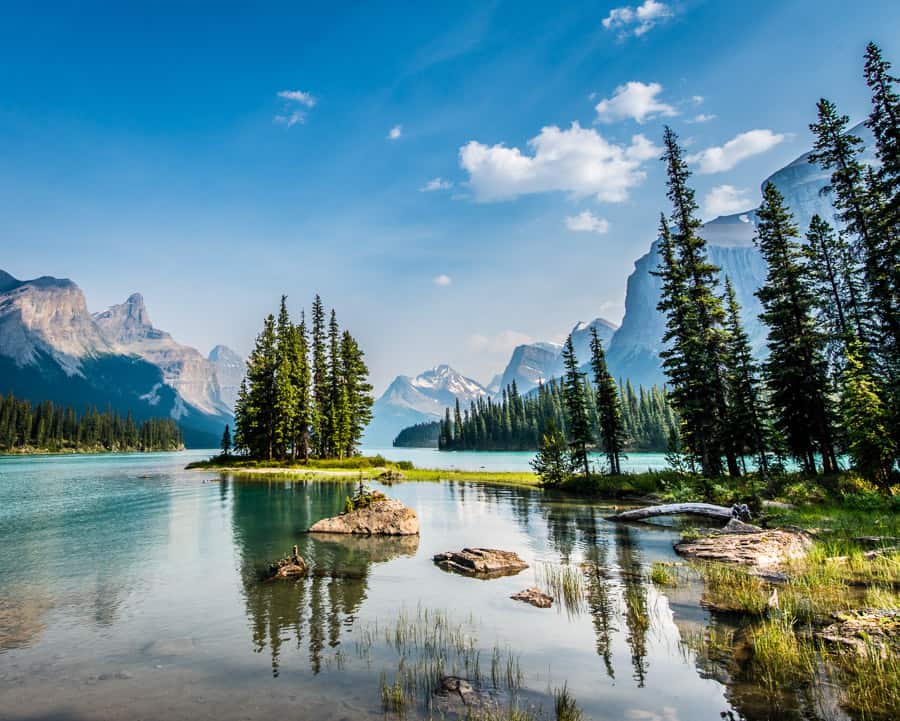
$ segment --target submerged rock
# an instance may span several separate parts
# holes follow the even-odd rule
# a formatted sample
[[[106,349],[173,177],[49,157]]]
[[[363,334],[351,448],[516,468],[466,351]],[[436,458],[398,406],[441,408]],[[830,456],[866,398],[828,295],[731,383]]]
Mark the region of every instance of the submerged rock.
[[[779,566],[791,560],[803,558],[813,543],[805,534],[782,530],[764,530],[733,519],[725,528],[719,531],[712,531],[705,536],[676,544],[675,550],[686,557],[701,560],[729,562],[761,568],[769,568]]]
[[[495,694],[483,688],[478,684],[464,678],[455,676],[443,676],[434,693],[436,710],[442,713],[454,713],[459,711],[460,707],[471,709],[481,709],[495,705]]]
[[[306,575],[309,569],[308,565],[304,559],[300,556],[297,545],[293,545],[292,555],[283,558],[269,566],[267,577],[271,579],[280,578],[294,578]]]
[[[539,608],[549,608],[552,606],[553,598],[534,587],[530,587],[511,596],[511,599],[525,602]]]
[[[896,652],[900,651],[900,609],[860,609],[833,613],[832,618],[836,621],[816,634],[828,642],[848,646],[865,655],[870,647],[883,655],[889,647]]]
[[[327,533],[373,535],[415,535],[419,533],[419,521],[416,513],[398,500],[385,498],[373,502],[364,508],[359,508],[334,517],[320,520],[309,529],[309,533]]]
[[[434,562],[446,570],[484,578],[490,578],[508,575],[514,575],[527,568],[528,564],[515,553],[498,549],[478,548],[465,548],[460,551],[450,551],[438,554],[433,557]]]

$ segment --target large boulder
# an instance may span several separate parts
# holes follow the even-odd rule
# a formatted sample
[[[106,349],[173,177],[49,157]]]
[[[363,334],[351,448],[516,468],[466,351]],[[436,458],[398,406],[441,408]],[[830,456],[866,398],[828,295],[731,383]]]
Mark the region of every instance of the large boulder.
[[[834,622],[816,634],[828,643],[844,645],[862,654],[866,654],[870,648],[883,655],[889,648],[895,652],[900,651],[900,609],[858,609],[833,613],[832,617]]]
[[[434,562],[446,570],[484,578],[490,578],[508,575],[514,575],[527,568],[528,564],[515,553],[498,549],[478,548],[465,548],[460,551],[450,551],[438,554],[433,557]]]
[[[309,533],[331,533],[340,534],[406,536],[419,534],[419,521],[416,513],[397,499],[385,499],[373,502],[364,508],[359,508],[334,517],[320,520],[309,529]]]

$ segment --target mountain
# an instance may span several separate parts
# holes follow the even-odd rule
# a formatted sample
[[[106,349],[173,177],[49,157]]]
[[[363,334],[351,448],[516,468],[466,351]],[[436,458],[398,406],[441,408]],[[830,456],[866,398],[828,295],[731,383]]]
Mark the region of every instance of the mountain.
[[[230,414],[218,395],[215,368],[197,352],[175,343],[168,334],[153,328],[139,295],[95,317],[88,311],[84,294],[73,281],[45,276],[24,282],[0,270],[0,392],[10,392],[35,402],[47,399],[77,407],[92,405],[132,414],[139,420],[151,417],[169,416],[178,420],[189,446],[215,445]],[[212,371],[208,378],[190,350]]]
[[[365,442],[369,445],[390,445],[401,429],[414,424],[438,419],[443,416],[445,408],[453,406],[458,398],[462,405],[467,407],[472,400],[489,395],[487,389],[477,382],[462,375],[446,364],[425,371],[414,378],[407,376],[397,376],[373,406],[373,419],[366,431]]]
[[[562,345],[554,343],[540,342],[516,346],[508,364],[501,377],[499,387],[496,393],[515,382],[520,393],[525,393],[551,378],[558,377],[563,374]],[[590,362],[590,348],[591,328],[596,328],[599,336],[605,348],[609,345],[611,339],[617,328],[613,323],[601,318],[597,318],[589,323],[578,322],[571,331],[576,357],[582,367]]]
[[[240,384],[246,372],[246,364],[243,358],[231,349],[223,345],[217,345],[210,352],[208,358],[215,368],[218,379],[221,399],[228,409],[233,412]]]
[[[659,356],[666,320],[656,308],[660,295],[660,279],[651,274],[659,265],[658,238],[651,246],[650,251],[635,262],[635,269],[628,278],[623,321],[609,344],[608,357],[611,372],[617,377],[647,386],[665,382]],[[699,233],[707,242],[710,261],[721,268],[721,277],[728,276],[734,285],[738,300],[742,307],[742,319],[757,356],[765,353],[766,331],[758,317],[762,307],[754,294],[765,280],[767,268],[754,242],[756,223],[755,209],[742,213],[718,217],[701,226]],[[808,151],[767,178],[762,185],[772,181],[783,195],[802,233],[806,231],[813,215],[818,214],[833,224],[834,210],[827,195],[821,194],[829,180],[828,174],[816,165],[810,163]],[[861,138],[867,147],[871,147],[874,141],[866,125],[860,124],[851,129],[851,133]],[[867,152],[862,159],[870,161],[872,156]]]
[[[93,319],[108,342],[116,348],[119,353],[136,355],[158,367],[162,371],[164,383],[172,387],[186,403],[209,415],[228,415],[232,412],[222,399],[215,365],[195,349],[176,342],[170,334],[153,326],[141,295],[135,292],[124,303],[112,306],[106,311],[94,314]]]

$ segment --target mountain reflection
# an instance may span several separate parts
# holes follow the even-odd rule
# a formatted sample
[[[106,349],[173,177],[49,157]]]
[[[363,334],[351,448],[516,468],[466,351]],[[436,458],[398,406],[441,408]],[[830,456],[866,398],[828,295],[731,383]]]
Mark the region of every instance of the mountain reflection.
[[[270,652],[273,675],[278,676],[282,657],[287,648],[296,648],[297,654],[306,654],[310,669],[316,674],[322,669],[324,648],[339,646],[342,631],[351,627],[366,596],[371,566],[404,555],[414,555],[418,547],[419,537],[365,537],[310,535],[305,532],[316,520],[341,513],[345,497],[356,491],[355,483],[325,482],[276,482],[236,481],[231,479],[233,534],[239,558],[242,587],[255,652]],[[310,564],[310,573],[301,580],[262,581],[263,571],[270,562],[284,555],[296,543],[303,558]]]

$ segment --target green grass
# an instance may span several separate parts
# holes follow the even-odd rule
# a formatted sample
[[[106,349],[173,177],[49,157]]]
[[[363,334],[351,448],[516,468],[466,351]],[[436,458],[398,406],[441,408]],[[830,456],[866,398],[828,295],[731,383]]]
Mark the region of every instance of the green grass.
[[[575,699],[568,690],[567,686],[565,683],[562,688],[555,689],[553,692],[556,721],[581,721],[584,717],[582,712]]]
[[[658,561],[652,563],[649,575],[650,580],[656,585],[663,587],[674,587],[678,585],[679,580],[678,575],[673,564]]]
[[[869,646],[864,653],[846,652],[839,655],[837,662],[843,684],[841,695],[841,705],[852,713],[860,721],[891,721],[897,718],[896,713],[900,706],[900,655],[889,648],[882,651]]]
[[[554,598],[558,603],[565,607],[569,615],[576,615],[582,612],[586,606],[586,591],[584,573],[580,568],[567,564],[557,564],[546,562],[538,562],[534,568],[536,584],[541,590]]]

